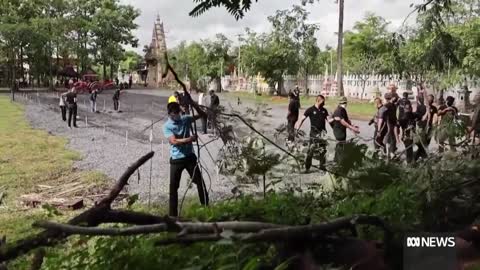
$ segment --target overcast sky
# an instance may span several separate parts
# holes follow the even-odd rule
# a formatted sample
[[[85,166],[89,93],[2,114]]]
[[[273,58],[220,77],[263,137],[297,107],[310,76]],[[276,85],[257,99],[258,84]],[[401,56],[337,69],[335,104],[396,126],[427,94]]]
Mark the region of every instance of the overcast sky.
[[[243,19],[237,21],[222,8],[215,8],[196,18],[189,17],[188,13],[194,7],[193,0],[120,0],[124,3],[130,4],[141,10],[141,14],[136,22],[139,26],[135,33],[139,39],[139,47],[137,51],[141,52],[144,45],[150,44],[154,21],[158,14],[164,23],[167,39],[167,47],[173,47],[183,40],[191,41],[213,37],[217,33],[222,33],[233,40],[237,39],[238,34],[243,33],[247,27],[257,31],[265,31],[269,29],[268,17],[280,9],[288,9],[295,4],[299,4],[301,0],[261,0],[257,3],[253,4],[252,8]],[[364,17],[366,12],[371,12],[384,17],[391,22],[392,30],[397,29],[412,10],[410,4],[424,2],[421,0],[345,0],[345,30],[351,29],[354,23]],[[309,21],[320,24],[320,30],[318,34],[318,42],[321,47],[336,44],[336,33],[338,25],[338,6],[334,0],[320,0],[318,4],[306,5],[310,15]],[[409,22],[413,21],[415,17],[410,17]]]

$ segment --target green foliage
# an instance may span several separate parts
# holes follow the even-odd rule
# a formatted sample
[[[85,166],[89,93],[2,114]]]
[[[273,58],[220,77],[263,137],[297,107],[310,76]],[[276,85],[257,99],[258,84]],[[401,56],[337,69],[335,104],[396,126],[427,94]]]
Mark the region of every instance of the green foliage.
[[[205,12],[213,7],[217,7],[224,6],[228,12],[237,19],[243,18],[244,14],[250,9],[253,0],[236,1],[226,0],[192,0],[196,3],[198,3],[194,8],[189,14],[189,15],[194,17],[202,15]],[[255,2],[257,1],[259,0],[255,0]]]
[[[344,34],[345,40],[344,49],[345,61],[348,63],[345,69],[355,74],[369,75],[374,72],[377,74],[387,74],[392,72],[389,59],[392,49],[389,42],[391,38],[391,34],[387,30],[389,24],[384,18],[375,15],[371,13],[367,13],[364,20],[360,21],[355,24],[352,32],[347,32]]]
[[[277,83],[281,83],[285,74],[297,74],[302,68],[305,75],[314,70],[318,71],[318,64],[315,68],[319,51],[316,41],[315,34],[318,29],[317,25],[307,23],[308,16],[308,12],[300,6],[295,6],[290,10],[278,10],[275,15],[268,17],[273,29],[271,33],[255,33],[247,29],[246,34],[240,40],[242,43],[241,47],[243,60],[242,64],[245,68],[245,70],[250,76],[262,75],[272,87]]]
[[[128,51],[123,54],[123,59],[120,63],[119,66],[121,71],[124,72],[130,72],[135,71],[138,67],[138,66],[142,61],[142,56],[138,55],[136,52],[132,51]]]
[[[230,51],[232,42],[222,34],[217,34],[214,39],[206,39],[199,42],[192,42],[188,44],[184,41],[179,44],[176,48],[170,50],[170,58],[172,66],[174,66],[180,77],[187,77],[190,82],[191,87],[203,90],[206,90],[206,83],[199,86],[201,79],[217,80],[217,87],[222,88],[218,83],[220,77],[230,72],[229,68],[232,64],[233,58]]]
[[[24,0],[7,0],[2,2],[0,14],[0,49],[4,51],[12,65],[21,61],[25,63],[27,59],[30,67],[30,74],[36,78],[49,77],[49,81],[65,65],[74,65],[73,59],[78,59],[79,71],[86,71],[94,61],[104,66],[104,73],[107,66],[117,66],[123,56],[123,45],[137,46],[137,40],[131,32],[138,26],[133,22],[139,15],[139,11],[128,5],[123,5],[117,0],[44,0],[40,1]],[[25,79],[25,73],[23,69],[19,69],[15,77]]]

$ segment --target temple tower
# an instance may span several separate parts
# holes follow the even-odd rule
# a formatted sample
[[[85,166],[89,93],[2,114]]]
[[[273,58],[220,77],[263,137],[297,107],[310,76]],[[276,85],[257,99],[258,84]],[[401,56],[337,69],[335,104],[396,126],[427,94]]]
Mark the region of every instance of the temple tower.
[[[154,25],[152,36],[152,40],[149,47],[145,57],[146,59],[148,71],[147,78],[147,82],[148,86],[153,87],[160,87],[164,85],[166,81],[161,77],[166,67],[166,64],[164,56],[167,49],[166,45],[166,41],[163,23],[158,15]]]

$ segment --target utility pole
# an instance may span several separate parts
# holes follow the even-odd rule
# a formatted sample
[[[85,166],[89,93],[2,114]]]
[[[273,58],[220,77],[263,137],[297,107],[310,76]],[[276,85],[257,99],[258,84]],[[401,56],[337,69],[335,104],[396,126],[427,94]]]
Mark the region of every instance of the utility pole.
[[[239,75],[242,73],[241,66],[241,44],[239,47],[239,54],[238,59],[239,57],[238,62],[237,75],[241,76]]]
[[[337,82],[337,86],[338,92],[340,96],[344,96],[343,81],[343,34],[344,12],[344,0],[338,0],[339,4],[339,22],[338,37],[337,58],[337,69],[338,73]]]
[[[333,49],[331,49],[330,52],[330,70],[332,77],[334,73],[333,72]]]

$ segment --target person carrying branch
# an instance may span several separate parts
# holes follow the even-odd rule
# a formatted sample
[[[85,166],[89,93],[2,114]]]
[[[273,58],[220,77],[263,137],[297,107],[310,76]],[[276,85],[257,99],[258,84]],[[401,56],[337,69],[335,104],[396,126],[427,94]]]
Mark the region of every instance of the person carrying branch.
[[[338,163],[342,162],[345,156],[343,153],[345,146],[347,142],[347,129],[351,130],[355,135],[360,133],[359,127],[352,124],[348,116],[347,109],[346,111],[347,105],[347,98],[343,96],[339,98],[339,104],[334,112],[332,117],[329,121],[332,127],[335,138],[337,140],[337,144],[335,150],[334,161]]]
[[[186,93],[189,103],[197,112],[196,116],[186,115],[182,115],[182,111],[179,103],[174,102],[168,103],[167,109],[169,118],[163,126],[163,131],[164,135],[168,140],[170,144],[170,179],[169,216],[178,216],[178,189],[183,171],[187,170],[193,182],[197,187],[200,203],[205,206],[209,203],[208,193],[203,179],[201,173],[197,157],[194,152],[193,143],[197,140],[197,136],[190,133],[192,122],[207,116],[197,103],[193,102],[189,94]]]
[[[425,159],[428,157],[428,149],[433,135],[434,125],[437,121],[437,115],[438,111],[434,104],[434,95],[426,95],[426,91],[424,91],[422,96],[418,96],[417,108],[416,113],[417,122],[416,139],[417,151],[415,154],[415,161],[419,160],[420,158]]]
[[[305,164],[305,172],[308,173],[311,167],[314,154],[318,159],[320,164],[320,168],[324,168],[326,161],[327,143],[324,138],[326,134],[326,122],[329,115],[328,111],[324,108],[325,102],[325,97],[321,95],[317,96],[315,104],[311,107],[306,110],[298,126],[297,130],[299,130],[307,118],[311,119],[310,120],[310,130],[308,150],[306,159]],[[298,101],[292,95],[292,96],[297,103]],[[296,104],[296,106],[300,107],[300,104]]]
[[[417,118],[414,112],[413,112],[411,104],[406,104],[403,108],[403,112],[401,113],[401,117],[399,117],[399,127],[400,135],[399,136],[403,142],[405,147],[406,159],[407,163],[410,164],[414,161],[414,152],[413,148],[414,142],[414,138],[416,123]]]

